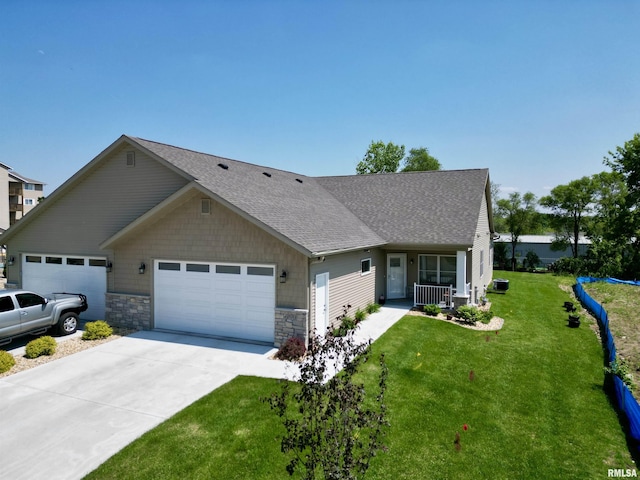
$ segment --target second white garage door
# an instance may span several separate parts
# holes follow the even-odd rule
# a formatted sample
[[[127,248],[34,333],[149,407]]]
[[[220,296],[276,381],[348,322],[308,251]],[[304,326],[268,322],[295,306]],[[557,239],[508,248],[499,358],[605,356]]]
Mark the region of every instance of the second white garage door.
[[[22,276],[22,288],[43,294],[55,292],[82,293],[87,296],[88,310],[80,314],[81,318],[89,320],[105,319],[105,297],[107,278],[105,258],[61,255],[39,254],[29,254],[23,255]]]
[[[273,343],[274,339],[275,288],[275,266],[270,265],[205,263],[199,262],[169,261],[154,261],[154,313],[155,327],[165,329]]]

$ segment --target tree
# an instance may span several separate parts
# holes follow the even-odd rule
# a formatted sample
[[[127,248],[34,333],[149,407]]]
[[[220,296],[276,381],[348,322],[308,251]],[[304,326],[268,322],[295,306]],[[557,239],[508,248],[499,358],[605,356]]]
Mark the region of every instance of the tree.
[[[551,190],[550,195],[542,197],[539,203],[552,211],[551,224],[556,233],[556,243],[560,246],[570,245],[573,258],[577,258],[579,254],[578,245],[580,234],[584,232],[586,217],[593,211],[596,188],[592,177],[585,176],[577,180],[574,180],[565,185],[559,185]]]
[[[397,172],[401,161],[404,157],[405,151],[404,145],[397,146],[391,142],[386,144],[382,141],[376,142],[372,141],[364,157],[356,167],[356,174],[363,174],[388,173],[393,173]]]
[[[626,188],[626,192],[624,196],[621,209],[617,209],[615,219],[609,222],[609,238],[615,237],[625,245],[624,257],[625,275],[631,278],[637,278],[640,273],[640,133],[636,133],[632,139],[626,142],[623,147],[617,147],[615,152],[609,152],[609,157],[605,157],[604,163],[612,168],[613,172],[621,176]]]
[[[379,450],[384,450],[383,438],[388,425],[385,400],[387,369],[383,354],[379,359],[380,370],[377,380],[375,398],[368,395],[364,385],[355,380],[371,357],[371,342],[359,343],[354,339],[353,330],[340,337],[329,334],[324,337],[313,337],[306,357],[299,364],[300,378],[296,384],[284,382],[281,392],[273,394],[267,401],[283,422],[286,432],[281,442],[281,451],[291,457],[286,471],[291,475],[302,469],[303,479],[310,480],[318,478],[333,479],[352,479],[363,478],[369,467],[369,463]]]
[[[499,269],[506,269],[508,258],[508,254],[507,247],[506,243],[502,242],[494,242],[494,259]]]
[[[536,204],[536,196],[530,192],[526,192],[523,196],[518,192],[514,192],[510,194],[508,199],[502,199],[498,200],[498,209],[499,213],[505,220],[505,224],[511,236],[511,258],[512,270],[515,270],[516,266],[515,250],[521,235],[534,229],[539,218],[538,213],[535,208]]]
[[[491,202],[492,214],[493,214],[494,230],[497,232],[504,232],[506,228],[504,220],[500,214],[498,206],[498,201],[500,197],[500,184],[490,181]]]
[[[630,141],[625,142],[624,147],[617,147],[615,152],[609,152],[609,157],[604,157],[604,163],[612,168],[613,171],[622,175],[627,186],[628,192],[628,206],[637,206],[640,202],[640,133],[636,133]]]
[[[434,157],[430,155],[428,149],[424,147],[414,148],[409,151],[409,155],[405,158],[404,163],[403,172],[422,171],[426,171],[441,170],[441,163]]]

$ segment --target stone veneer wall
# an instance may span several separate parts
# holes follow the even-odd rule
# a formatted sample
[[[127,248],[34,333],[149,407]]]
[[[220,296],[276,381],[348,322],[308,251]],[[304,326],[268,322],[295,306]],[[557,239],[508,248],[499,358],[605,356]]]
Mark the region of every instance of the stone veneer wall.
[[[300,309],[276,308],[275,313],[275,322],[274,343],[275,347],[279,347],[283,345],[288,338],[295,337],[302,338],[308,347],[309,315],[308,310]]]
[[[114,293],[106,293],[106,321],[113,325],[137,329],[148,330],[152,328],[151,323],[151,310],[150,297],[145,295],[138,295]]]

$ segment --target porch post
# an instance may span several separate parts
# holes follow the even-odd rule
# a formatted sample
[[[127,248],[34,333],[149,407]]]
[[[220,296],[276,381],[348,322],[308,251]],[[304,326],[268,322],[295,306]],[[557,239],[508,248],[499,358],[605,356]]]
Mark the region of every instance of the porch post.
[[[466,249],[461,251],[457,251],[456,274],[456,293],[453,298],[454,309],[460,306],[469,304],[469,292],[465,292],[467,281],[466,277],[467,255]]]

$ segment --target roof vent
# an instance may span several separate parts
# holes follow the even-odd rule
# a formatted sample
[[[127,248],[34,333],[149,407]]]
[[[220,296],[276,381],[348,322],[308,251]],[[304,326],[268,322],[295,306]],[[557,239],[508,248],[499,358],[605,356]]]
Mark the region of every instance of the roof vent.
[[[226,164],[222,163],[218,163],[218,166],[223,169],[226,170],[228,170],[229,166]]]
[[[265,176],[270,178],[272,177],[271,173],[265,172],[263,172],[263,176],[264,174]]]
[[[296,178],[296,181],[301,184],[303,183],[303,180],[302,180],[298,178]]]

